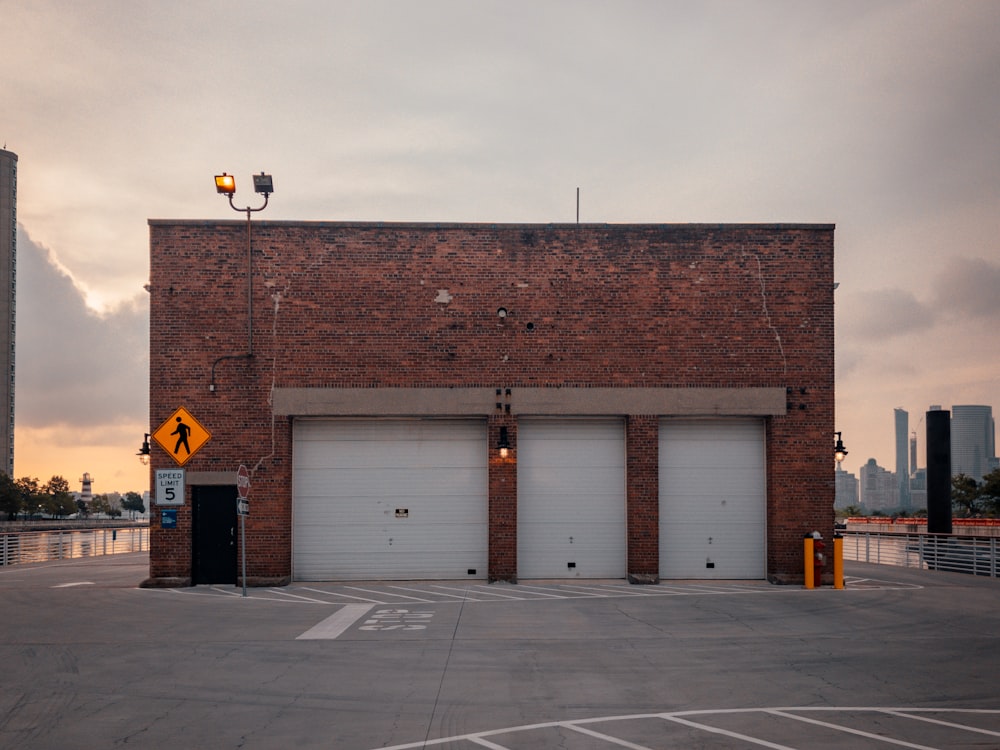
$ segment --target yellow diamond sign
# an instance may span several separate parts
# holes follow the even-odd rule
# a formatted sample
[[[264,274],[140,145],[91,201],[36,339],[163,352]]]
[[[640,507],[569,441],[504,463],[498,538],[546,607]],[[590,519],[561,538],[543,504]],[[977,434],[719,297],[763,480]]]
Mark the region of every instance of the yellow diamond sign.
[[[211,435],[184,407],[180,407],[152,434],[153,438],[167,453],[171,455],[179,466],[183,466],[194,454],[210,440]]]

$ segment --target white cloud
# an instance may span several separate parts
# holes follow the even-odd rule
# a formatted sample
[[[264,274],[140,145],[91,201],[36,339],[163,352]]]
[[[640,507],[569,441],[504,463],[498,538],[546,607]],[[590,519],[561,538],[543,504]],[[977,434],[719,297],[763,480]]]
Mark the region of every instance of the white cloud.
[[[26,232],[18,231],[17,262],[18,274],[16,351],[16,426],[36,428],[54,424],[64,425],[78,444],[98,440],[102,430],[121,421],[134,421],[148,410],[148,305],[142,298],[101,315],[88,308],[71,278],[54,265],[45,249],[33,242]]]

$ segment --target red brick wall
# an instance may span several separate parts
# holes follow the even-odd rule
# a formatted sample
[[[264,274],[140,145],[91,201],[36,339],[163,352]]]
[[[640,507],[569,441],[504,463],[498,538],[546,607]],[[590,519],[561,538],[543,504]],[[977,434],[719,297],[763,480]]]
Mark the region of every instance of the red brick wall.
[[[626,421],[626,513],[628,568],[629,575],[646,579],[659,577],[659,416],[630,415]]]
[[[488,433],[489,459],[489,508],[488,515],[489,533],[489,577],[490,581],[507,580],[516,580],[517,574],[517,476],[516,472],[517,430],[516,420],[512,416],[501,412],[490,419]],[[507,427],[510,447],[506,458],[501,457],[497,448],[501,427]]]
[[[213,437],[185,467],[191,472],[234,472],[241,462],[252,468],[252,511],[247,526],[250,578],[287,578],[291,569],[291,421],[271,416],[270,388],[438,386],[779,387],[788,389],[788,414],[768,419],[768,575],[775,580],[801,580],[801,538],[808,531],[832,532],[833,478],[833,227],[828,225],[466,225],[312,223],[253,221],[253,358],[219,359],[248,351],[246,222],[151,221],[150,422],[154,430],[177,406],[187,406]],[[657,573],[656,415],[628,415],[628,572]],[[490,578],[512,578],[516,569],[516,459],[501,460],[490,451]],[[190,505],[180,508],[178,529],[154,531],[151,578],[190,576]],[[503,413],[490,418],[490,446],[501,423],[507,425],[516,446],[516,419]],[[173,466],[167,454],[154,447],[152,469]],[[505,320],[496,315],[501,305],[510,312]]]

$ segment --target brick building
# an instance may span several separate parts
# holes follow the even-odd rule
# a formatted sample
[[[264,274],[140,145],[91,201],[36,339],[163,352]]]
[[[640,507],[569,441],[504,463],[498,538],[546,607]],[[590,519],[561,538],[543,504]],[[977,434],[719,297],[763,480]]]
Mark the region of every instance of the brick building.
[[[181,446],[185,492],[173,508],[154,504],[149,585],[238,581],[237,467],[251,470],[250,513],[246,520],[248,583],[273,584],[290,580],[623,577],[638,581],[662,578],[766,578],[778,582],[802,581],[802,537],[811,530],[832,532],[834,397],[833,225],[566,225],[254,222],[230,221],[151,220],[150,424],[164,435],[181,407],[211,436],[189,459]],[[173,443],[153,447],[151,470],[177,469]]]

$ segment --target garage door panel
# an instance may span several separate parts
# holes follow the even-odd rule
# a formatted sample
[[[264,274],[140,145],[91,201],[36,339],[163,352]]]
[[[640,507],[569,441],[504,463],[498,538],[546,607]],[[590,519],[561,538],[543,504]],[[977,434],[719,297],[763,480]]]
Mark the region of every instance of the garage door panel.
[[[660,427],[660,574],[662,578],[763,578],[766,573],[766,503],[763,423],[759,420],[711,420],[686,422],[665,420]]]
[[[388,502],[384,501],[377,504],[356,499],[347,499],[334,503],[324,502],[313,505],[299,504],[296,512],[309,514],[314,520],[308,524],[299,524],[297,540],[306,538],[311,528],[318,525],[344,527],[351,525],[380,524],[391,522],[396,527],[412,527],[424,525],[441,526],[476,524],[482,520],[482,511],[477,507],[479,500],[471,498],[465,501],[459,500],[453,503],[421,503],[404,500]],[[397,510],[405,510],[407,516],[396,518]],[[320,524],[314,519],[324,518],[324,523]]]
[[[542,524],[550,524],[557,528],[571,528],[581,524],[605,524],[612,521],[617,521],[619,506],[622,502],[621,497],[615,497],[604,494],[590,496],[575,493],[549,499],[553,502],[546,503],[544,507],[528,507],[526,503],[519,509],[518,520],[524,523],[526,527]],[[560,520],[553,521],[553,516],[561,516]],[[531,533],[531,528],[525,528],[526,533]]]
[[[758,524],[762,523],[761,517],[760,499],[756,497],[741,497],[698,494],[700,495],[674,495],[677,506],[691,509],[692,513],[700,516],[713,515],[717,518],[716,525],[735,525]],[[679,523],[677,515],[671,520],[674,524]]]
[[[351,469],[394,468],[402,470],[427,470],[431,469],[473,467],[481,465],[485,455],[485,443],[469,444],[459,441],[438,440],[422,446],[411,445],[406,442],[397,442],[392,445],[370,441],[355,443],[341,439],[325,442],[314,440],[296,446],[296,458],[304,465],[325,469]]]
[[[745,492],[749,481],[757,485],[763,474],[757,474],[751,468],[739,473],[728,470],[714,470],[710,467],[667,467],[667,475],[672,477],[671,492],[675,494],[697,497],[737,496]],[[711,481],[707,482],[705,478],[707,474],[711,474]]]
[[[559,494],[563,492],[581,493],[592,495],[606,493],[620,495],[620,488],[617,484],[622,465],[600,466],[561,467],[549,465],[518,467],[518,477],[520,481],[528,483],[529,486],[547,494]]]
[[[393,496],[435,497],[440,496],[467,496],[467,488],[478,482],[483,468],[457,468],[440,467],[433,470],[414,471],[393,468],[371,469],[356,468],[344,469],[300,470],[296,476],[296,491],[299,496],[346,497],[383,497],[385,487],[405,488],[405,495],[402,489],[393,489]],[[331,486],[331,474],[336,470],[336,483]],[[377,472],[378,481],[373,481],[373,472]]]
[[[567,577],[623,577],[625,573],[624,429],[621,420],[558,420],[524,419],[518,425],[518,576],[524,578]]]
[[[474,420],[304,420],[294,426],[294,576],[300,580],[465,578],[472,569],[480,579],[487,575],[487,451],[485,422]]]

